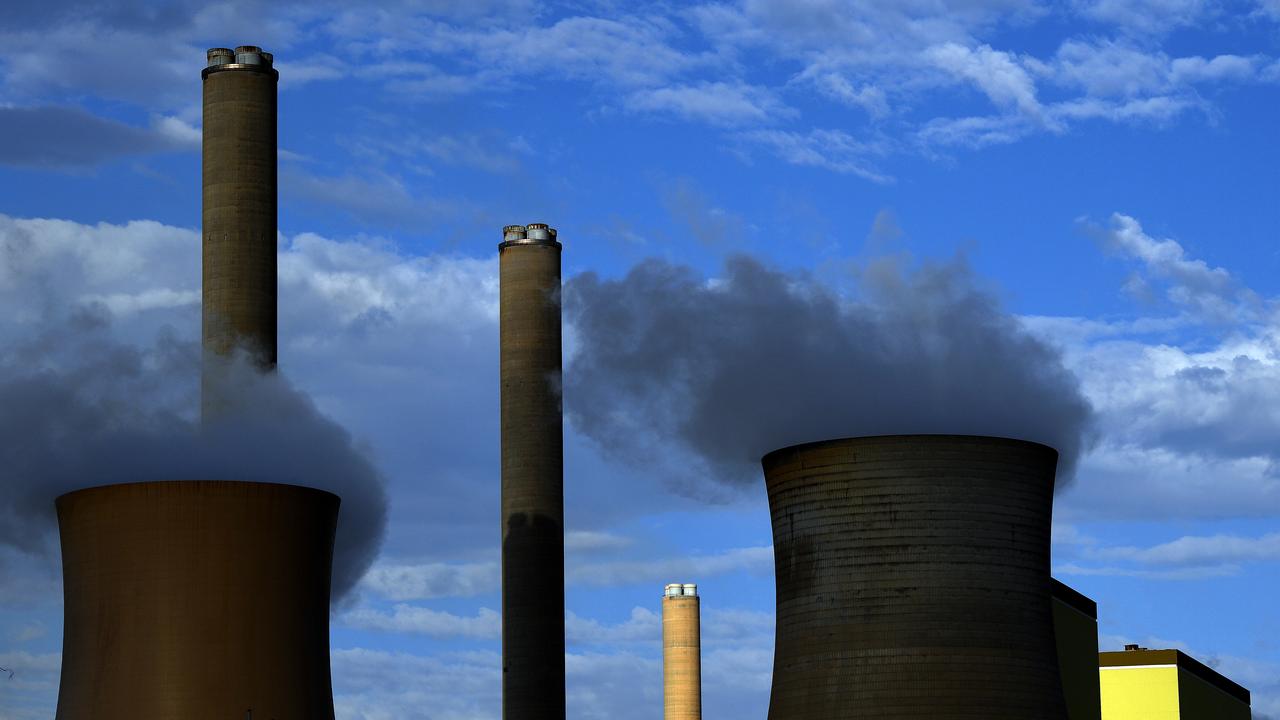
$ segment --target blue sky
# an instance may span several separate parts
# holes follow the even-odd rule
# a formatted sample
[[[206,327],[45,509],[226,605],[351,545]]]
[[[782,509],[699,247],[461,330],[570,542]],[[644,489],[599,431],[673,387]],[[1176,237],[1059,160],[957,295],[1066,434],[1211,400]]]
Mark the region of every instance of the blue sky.
[[[650,257],[688,268],[714,288],[735,253],[855,298],[869,268],[890,257],[907,270],[964,258],[978,286],[1029,332],[1057,349],[1095,412],[1096,439],[1055,504],[1054,574],[1099,602],[1102,645],[1180,646],[1253,690],[1255,715],[1280,717],[1280,483],[1274,439],[1280,431],[1280,168],[1274,121],[1280,111],[1280,5],[1274,0],[896,0],[647,4],[505,0],[351,3],[27,3],[0,11],[0,287],[5,346],[30,347],[57,313],[89,303],[109,311],[114,342],[150,348],[165,326],[185,341],[198,337],[200,72],[206,47],[257,44],[275,53],[279,70],[281,372],[351,433],[384,472],[392,505],[383,551],[348,605],[333,614],[334,681],[339,718],[490,718],[499,712],[496,242],[505,223],[546,221],[560,229],[566,279],[587,271],[615,280]],[[565,433],[570,716],[655,719],[661,712],[658,600],[664,582],[698,581],[703,593],[705,704],[709,716],[765,717],[772,649],[772,551],[762,482],[690,489],[661,470],[625,463],[572,425]],[[0,665],[16,668],[13,680],[0,679],[0,717],[49,718],[55,706],[61,636],[61,590],[52,528],[44,528],[45,553],[0,546]],[[54,350],[42,362],[64,370],[80,361]],[[675,445],[671,467],[690,458]]]

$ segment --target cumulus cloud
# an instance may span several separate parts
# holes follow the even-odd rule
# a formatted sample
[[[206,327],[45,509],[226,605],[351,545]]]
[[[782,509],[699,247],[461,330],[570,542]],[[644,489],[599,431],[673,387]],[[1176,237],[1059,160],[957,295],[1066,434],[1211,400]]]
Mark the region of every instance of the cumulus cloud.
[[[685,449],[711,477],[734,485],[758,477],[760,456],[779,447],[835,437],[908,433],[948,433],[994,435],[1039,441],[1058,449],[1064,485],[1089,441],[1091,409],[1056,351],[1033,337],[1000,310],[995,298],[980,290],[961,260],[906,270],[890,260],[873,263],[863,272],[856,296],[844,296],[806,275],[784,273],[743,255],[728,259],[723,277],[703,278],[689,268],[651,259],[635,267],[622,279],[605,281],[588,272],[570,280],[565,287],[566,313],[577,334],[578,348],[566,372],[566,412],[576,428],[618,458],[651,463],[656,447]]]

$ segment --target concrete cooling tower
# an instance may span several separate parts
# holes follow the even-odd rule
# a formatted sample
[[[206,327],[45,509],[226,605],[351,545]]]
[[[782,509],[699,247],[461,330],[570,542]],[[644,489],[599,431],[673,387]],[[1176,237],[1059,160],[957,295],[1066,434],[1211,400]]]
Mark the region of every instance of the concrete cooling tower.
[[[664,720],[701,720],[700,607],[696,583],[674,583],[665,587],[662,603],[663,663],[664,693]]]
[[[503,715],[508,720],[553,720],[565,717],[565,668],[563,490],[561,378],[561,249],[555,230],[544,224],[506,227],[500,249],[500,299],[501,469]]]
[[[772,720],[851,718],[910,719],[1066,720],[1051,611],[1049,562],[1051,509],[1057,452],[1032,442],[985,437],[926,435],[852,438],[794,446],[771,452],[762,458],[771,512],[776,563],[777,617],[773,681],[768,717]]]
[[[56,720],[136,720],[140,718],[180,718],[186,720],[261,719],[333,720],[329,656],[330,565],[340,499],[331,493],[303,487],[268,483],[177,481],[110,485],[72,492],[57,498],[65,593],[63,659]]]

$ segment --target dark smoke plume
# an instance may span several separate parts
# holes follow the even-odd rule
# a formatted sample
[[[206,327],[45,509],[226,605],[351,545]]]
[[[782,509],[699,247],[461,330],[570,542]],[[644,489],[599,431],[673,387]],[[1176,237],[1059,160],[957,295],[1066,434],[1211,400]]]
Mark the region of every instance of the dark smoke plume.
[[[727,259],[724,277],[709,281],[688,267],[657,260],[644,261],[619,280],[602,280],[592,272],[573,277],[565,286],[566,311],[578,345],[565,374],[565,407],[574,426],[616,457],[650,466],[669,456],[672,445],[691,451],[713,477],[728,484],[758,480],[761,455],[792,444],[851,436],[917,433],[994,435],[1037,441],[1060,450],[1059,486],[1072,478],[1079,455],[1089,442],[1092,410],[1057,351],[1027,333],[989,294],[979,290],[963,260],[905,270],[892,261],[877,261],[860,273],[852,294],[843,294],[805,274],[785,274],[745,255]]]
[[[128,482],[168,480],[236,480],[297,484],[330,491],[341,497],[334,561],[333,597],[340,600],[355,585],[377,554],[385,530],[387,502],[381,475],[344,429],[318,412],[312,402],[277,373],[262,374],[242,357],[229,361],[221,378],[228,384],[219,394],[225,401],[214,421],[199,422],[200,349],[198,343],[179,341],[170,333],[161,333],[152,346],[140,347],[116,340],[107,311],[91,307],[78,309],[69,317],[46,323],[43,331],[0,349],[0,497],[0,542],[34,554],[51,551],[55,526],[54,498],[63,493],[91,486]]]

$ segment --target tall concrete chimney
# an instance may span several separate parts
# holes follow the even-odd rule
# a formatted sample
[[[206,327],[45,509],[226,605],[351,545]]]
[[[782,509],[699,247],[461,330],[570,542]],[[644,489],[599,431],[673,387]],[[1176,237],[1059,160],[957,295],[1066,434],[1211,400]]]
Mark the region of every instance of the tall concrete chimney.
[[[555,230],[544,224],[506,226],[500,246],[500,306],[502,585],[503,715],[506,720],[552,720],[565,717],[565,670],[563,494],[561,376],[561,249]]]
[[[268,370],[277,363],[277,71],[273,67],[273,56],[252,45],[234,49],[214,48],[207,51],[208,63],[203,72],[202,202],[202,335],[206,365],[202,385],[205,411],[219,403],[212,394],[218,357],[225,357],[238,347],[245,349],[257,365]]]
[[[776,566],[777,622],[770,720],[844,718],[1066,720],[1051,611],[1049,560],[1051,508],[1057,451],[1031,442],[985,437],[929,435],[851,438],[794,446],[771,452],[762,459],[772,518]]]
[[[246,718],[333,718],[328,629],[332,554],[339,500],[334,494],[309,488],[270,483],[179,481],[109,485],[72,492],[56,499],[64,577],[64,638],[57,720],[136,720],[140,718]]]
[[[701,720],[700,608],[696,584],[673,583],[665,587],[662,603],[664,706],[664,720]]]

